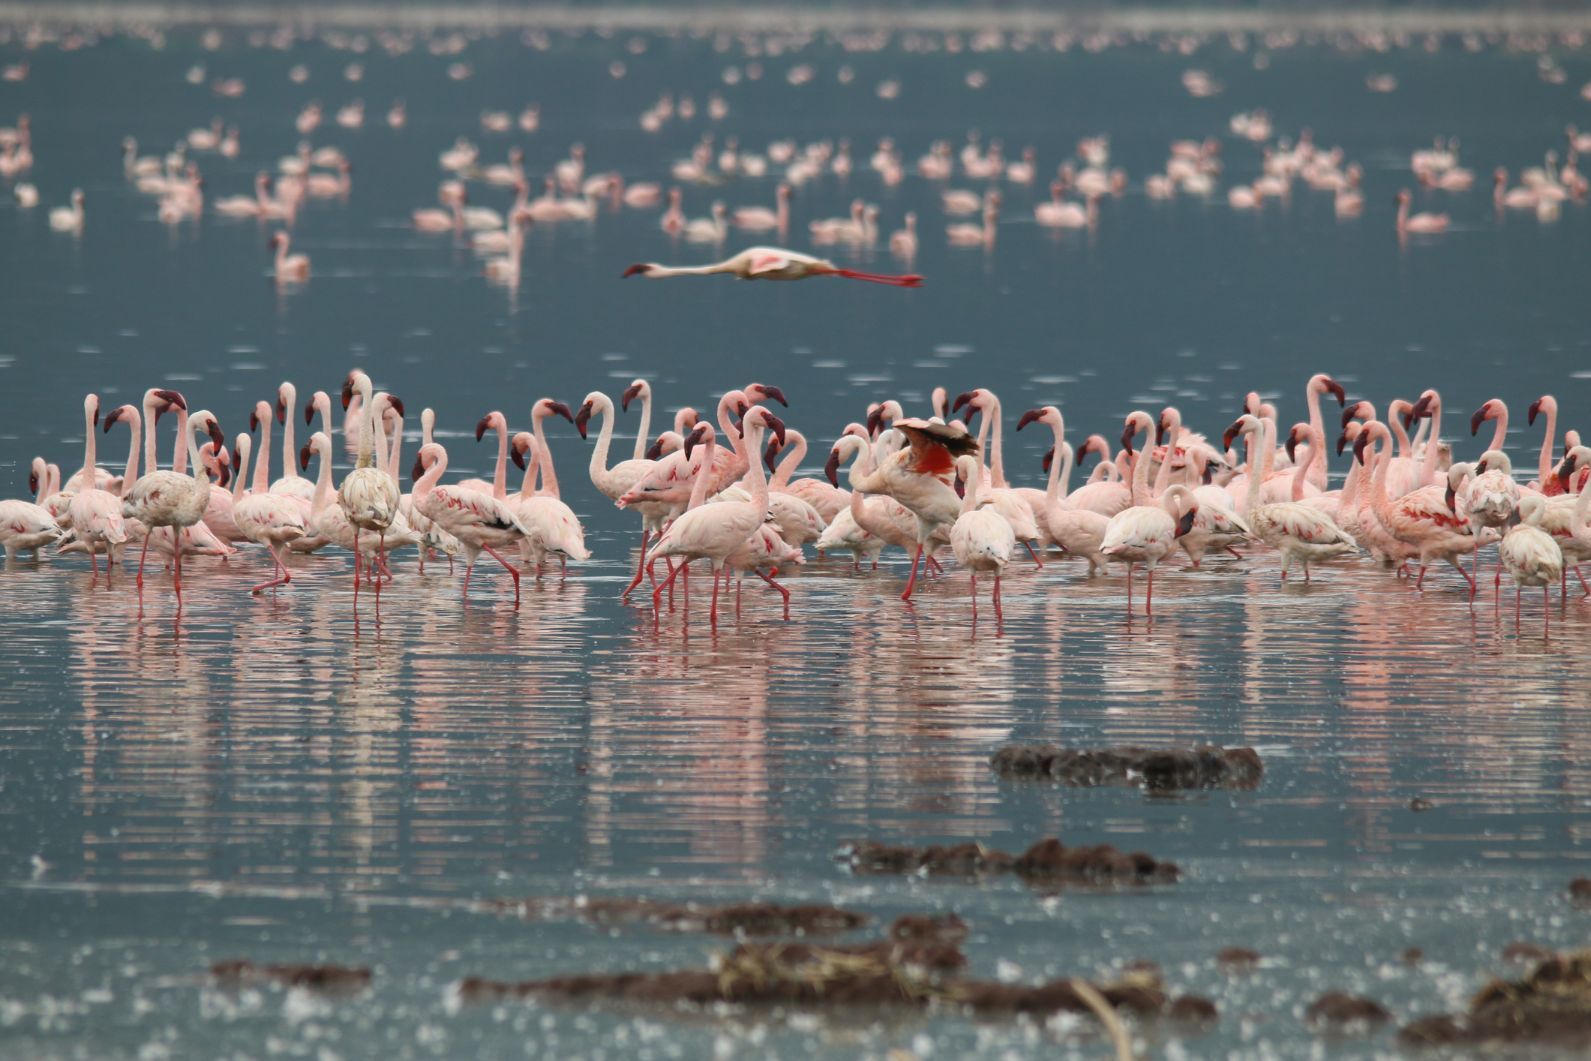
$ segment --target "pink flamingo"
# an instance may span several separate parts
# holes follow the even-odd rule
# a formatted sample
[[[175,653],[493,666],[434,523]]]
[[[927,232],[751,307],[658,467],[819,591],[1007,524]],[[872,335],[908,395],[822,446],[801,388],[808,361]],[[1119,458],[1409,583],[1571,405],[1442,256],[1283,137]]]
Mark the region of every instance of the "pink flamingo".
[[[949,484],[957,456],[978,454],[979,444],[958,421],[948,425],[933,421],[898,418],[892,426],[906,437],[909,445],[885,458],[874,471],[852,483],[853,491],[891,496],[914,514],[918,525],[912,569],[901,599],[910,600],[919,566],[928,544],[937,532],[953,525],[960,511],[961,501]]]
[[[91,392],[84,400],[85,434],[85,456],[76,491],[68,509],[73,531],[90,555],[93,572],[97,580],[97,552],[107,553],[107,575],[115,556],[128,540],[128,533],[123,517],[120,497],[96,486],[95,446],[95,429],[99,423],[99,397]],[[136,460],[136,441],[132,458]]]
[[[284,231],[273,234],[269,242],[269,248],[275,252],[274,264],[276,281],[280,284],[308,281],[310,273],[310,259],[302,254],[289,254],[290,238]]]
[[[980,508],[978,500],[981,466],[977,456],[966,454],[957,458],[956,468],[966,490],[961,509],[951,529],[950,535],[952,551],[958,562],[969,570],[973,622],[977,616],[976,576],[980,570],[993,572],[994,586],[992,597],[997,623],[1003,618],[1001,602],[1001,578],[1017,542],[1010,522],[997,511],[990,508]]]
[[[1411,193],[1406,189],[1399,192],[1396,201],[1398,208],[1396,227],[1399,234],[1414,233],[1438,233],[1446,231],[1450,222],[1446,214],[1420,213],[1410,215]]]
[[[456,486],[439,486],[439,481],[447,466],[447,451],[437,442],[421,447],[411,474],[415,481],[414,505],[425,516],[457,538],[466,555],[467,567],[462,592],[466,599],[469,583],[476,561],[483,550],[499,562],[511,575],[515,589],[515,608],[519,605],[520,572],[497,550],[509,547],[530,534],[506,502],[485,493]]]
[[[623,277],[640,275],[650,279],[727,274],[745,280],[799,280],[813,277],[834,276],[900,287],[920,287],[923,281],[920,275],[893,275],[869,273],[840,267],[827,260],[785,249],[769,247],[751,247],[723,261],[703,266],[685,267],[666,266],[655,263],[637,263],[624,270]]]

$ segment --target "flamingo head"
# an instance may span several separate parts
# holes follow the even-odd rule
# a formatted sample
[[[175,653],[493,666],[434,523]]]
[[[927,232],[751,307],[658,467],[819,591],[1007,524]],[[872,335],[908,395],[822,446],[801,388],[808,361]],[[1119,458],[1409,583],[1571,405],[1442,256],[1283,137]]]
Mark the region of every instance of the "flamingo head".
[[[1325,374],[1316,375],[1315,380],[1324,391],[1333,395],[1342,407],[1346,404],[1346,393],[1341,384]]]
[[[699,423],[684,438],[682,448],[686,460],[689,461],[693,450],[708,439],[713,433],[709,424]]]
[[[1441,404],[1439,396],[1435,390],[1426,389],[1410,411],[1411,423],[1413,419],[1428,418],[1441,408]]]
[[[958,394],[952,403],[950,411],[952,416],[961,411],[964,406],[968,409],[962,420],[970,427],[973,420],[981,409],[982,393],[981,389],[974,390]]]
[[[1299,431],[1296,425],[1290,432],[1284,443],[1284,447],[1287,453],[1289,460],[1296,465],[1297,461],[1296,454],[1296,448],[1300,441],[1307,442],[1307,438],[1301,440],[1299,436]]]
[[[303,412],[304,421],[306,425],[312,424],[316,406],[315,397],[306,402]]]
[[[400,417],[404,416],[406,412],[403,401],[395,395],[390,394],[386,394],[385,397],[387,408],[394,412]]]
[[[1360,400],[1344,408],[1341,418],[1341,427],[1346,428],[1349,423],[1355,420],[1368,419],[1372,414],[1369,401]]]
[[[225,438],[214,415],[205,410],[198,419],[205,428],[209,438],[219,459],[226,459]]]
[[[621,409],[627,411],[630,402],[649,393],[649,388],[644,380],[636,380],[624,391],[621,397]]]
[[[1225,450],[1230,450],[1233,444],[1234,439],[1243,431],[1245,426],[1243,420],[1239,419],[1227,428],[1223,434],[1222,439],[1222,448]],[[1127,451],[1131,452],[1130,444]]]
[[[575,418],[571,409],[563,402],[551,399],[541,399],[537,404],[537,411],[544,415],[559,415],[573,424]]]
[[[1549,414],[1557,409],[1555,401],[1551,396],[1544,396],[1531,403],[1527,413],[1527,424],[1533,425],[1538,415],[1545,412]]]
[[[658,266],[654,263],[635,263],[626,268],[621,277],[626,278],[636,275],[647,275]]]
[[[355,393],[355,382],[356,376],[355,372],[350,372],[348,376],[343,383],[340,394],[341,406],[346,411],[350,406]]]
[[[300,448],[298,456],[299,467],[301,471],[307,470],[312,450],[310,444],[306,444]]]
[[[1159,446],[1165,443],[1167,435],[1170,431],[1174,419],[1180,420],[1180,415],[1174,407],[1167,407],[1155,423],[1154,445]]]
[[[514,436],[510,448],[510,457],[516,467],[523,472],[527,469],[527,456],[533,437],[523,431]]]
[[[1020,431],[1030,423],[1045,421],[1046,409],[1036,408],[1024,412],[1018,421],[1016,430]]]
[[[424,474],[426,469],[423,457],[417,455],[415,462],[412,466],[410,475],[411,480],[418,481]]]
[[[753,383],[745,389],[746,396],[752,403],[770,400],[776,401],[782,406],[788,408],[789,404],[783,392],[779,387],[757,383]]]
[[[506,420],[501,413],[494,411],[488,413],[479,420],[475,429],[475,435],[477,442],[482,440],[487,430],[495,428],[498,419],[502,419],[506,429]]]
[[[1365,450],[1369,443],[1372,437],[1371,432],[1361,432],[1357,439],[1354,440],[1354,457],[1361,465],[1365,464]]]
[[[776,439],[770,439],[763,455],[764,463],[769,473],[776,473],[776,459],[781,447]]]
[[[884,406],[880,404],[876,404],[869,407],[866,423],[866,428],[869,438],[876,438],[883,428]]]
[[[113,425],[124,419],[131,420],[137,411],[132,405],[122,405],[112,410],[102,418],[102,430],[108,434]]]
[[[838,474],[841,457],[838,446],[832,449],[824,465],[825,476],[831,486],[838,487]],[[31,488],[36,492],[36,486]]]
[[[587,439],[587,429],[593,408],[593,402],[588,398],[574,415],[573,422],[582,439]]]
[[[785,444],[786,430],[784,422],[761,405],[756,405],[743,413],[739,425],[740,433],[743,437],[748,424],[748,419],[755,419],[754,427],[759,425],[770,431],[777,440],[781,447]]]
[[[663,453],[664,437],[660,434],[648,447],[644,454],[644,459],[654,461],[661,459]]]
[[[1578,463],[1578,455],[1571,450],[1560,463],[1557,472],[1557,477],[1561,490],[1566,493],[1570,490],[1571,482]]]

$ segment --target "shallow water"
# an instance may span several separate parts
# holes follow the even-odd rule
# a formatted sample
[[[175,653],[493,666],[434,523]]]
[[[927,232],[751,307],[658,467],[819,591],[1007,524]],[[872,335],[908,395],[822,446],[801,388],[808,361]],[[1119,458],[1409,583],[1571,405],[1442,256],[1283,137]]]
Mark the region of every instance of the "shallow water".
[[[711,630],[700,595],[661,614],[615,599],[633,565],[634,527],[585,481],[586,446],[564,425],[551,442],[596,559],[526,587],[517,613],[500,572],[483,566],[467,607],[444,564],[416,574],[411,556],[354,633],[349,567],[338,557],[296,562],[292,586],[254,601],[243,590],[267,569],[256,555],[190,566],[180,628],[154,580],[142,620],[129,579],[95,587],[69,558],[6,571],[0,754],[0,1040],[13,1055],[488,1054],[982,1053],[1099,1049],[1069,1029],[867,1012],[828,1022],[455,1002],[458,979],[699,965],[723,940],[484,916],[453,901],[582,893],[673,899],[830,901],[874,915],[954,909],[972,925],[972,972],[1028,979],[1110,973],[1133,957],[1159,961],[1171,986],[1215,999],[1223,1017],[1212,1032],[1154,1049],[1192,1054],[1300,1052],[1303,1006],[1331,986],[1378,997],[1399,1019],[1462,1006],[1511,940],[1572,947],[1586,934],[1564,886],[1586,870],[1591,780],[1582,764],[1591,607],[1527,599],[1523,625],[1487,591],[1472,610],[1451,571],[1422,594],[1365,561],[1321,567],[1313,584],[1278,587],[1272,556],[1161,571],[1153,620],[1124,621],[1121,578],[1085,580],[1071,561],[1015,567],[1000,628],[986,608],[970,629],[961,573],[901,606],[899,557],[872,575],[820,560],[793,574],[790,622],[759,584]],[[161,382],[218,411],[229,434],[281,378],[332,390],[352,363],[439,419],[456,467],[476,472],[491,455],[464,434],[494,404],[518,427],[539,395],[570,401],[647,375],[668,409],[754,378],[783,386],[819,465],[829,440],[874,399],[988,385],[1015,411],[1056,400],[1074,432],[1114,435],[1127,409],[1175,401],[1195,427],[1218,433],[1253,386],[1301,420],[1301,381],[1322,369],[1376,402],[1440,385],[1453,423],[1497,392],[1516,410],[1548,390],[1581,423],[1590,387],[1580,286],[1588,260],[1583,206],[1568,204],[1557,223],[1494,215],[1486,192],[1422,200],[1455,216],[1454,231],[1399,247],[1389,207],[1413,147],[1455,133],[1476,172],[1534,164],[1586,107],[1574,93],[1591,69],[1581,52],[1558,53],[1568,84],[1541,83],[1531,54],[1275,52],[1266,71],[1223,43],[1186,60],[1142,46],[1097,53],[859,54],[812,44],[813,84],[793,90],[772,56],[763,82],[724,87],[710,43],[649,38],[645,53],[586,37],[531,54],[512,38],[471,43],[472,80],[449,82],[445,58],[367,53],[359,86],[336,76],[352,56],[311,42],[279,54],[174,35],[163,53],[121,38],[77,52],[33,52],[28,81],[0,86],[0,118],[30,111],[45,203],[85,187],[90,221],[80,241],[50,233],[43,215],[0,205],[0,285],[16,308],[0,341],[0,479],[41,451],[71,467],[84,389],[118,402]],[[470,255],[407,229],[407,211],[434,198],[435,154],[464,132],[494,161],[519,142],[535,175],[583,139],[595,167],[658,180],[709,123],[675,123],[647,137],[635,118],[664,89],[704,98],[716,87],[732,104],[722,128],[755,147],[776,136],[852,138],[859,174],[802,187],[795,222],[842,213],[854,193],[883,202],[886,232],[909,207],[923,217],[920,293],[842,284],[620,283],[625,263],[714,256],[669,244],[648,212],[535,230],[517,296],[486,285]],[[945,248],[934,187],[914,178],[888,194],[862,169],[878,134],[895,134],[908,157],[971,128],[1036,147],[1045,173],[1084,135],[1106,129],[1136,188],[1172,137],[1222,135],[1232,112],[1264,104],[1288,136],[1305,124],[1367,166],[1366,217],[1339,223],[1316,192],[1247,218],[1214,201],[1107,200],[1098,232],[1049,238],[1027,221],[1031,193],[1011,188],[994,252]],[[151,152],[217,113],[243,126],[241,158],[202,157],[210,195],[234,194],[299,140],[290,121],[304,100],[367,99],[372,125],[314,136],[349,151],[356,181],[347,205],[312,205],[293,230],[315,273],[300,290],[272,286],[260,227],[213,218],[169,233],[120,175],[115,142],[131,133]],[[849,839],[978,840],[1014,851],[1048,835],[1149,851],[1184,867],[1182,883],[1140,892],[1039,894],[1020,885],[851,877],[832,856]],[[1253,744],[1268,766],[1258,791],[1167,797],[996,780],[986,758],[1006,741]],[[374,989],[354,1003],[271,988],[219,991],[202,971],[225,958],[371,964]],[[479,135],[478,112],[540,99],[544,125],[534,137]],[[772,179],[687,192],[687,211],[770,200]],[[180,77],[193,62],[250,84],[241,100],[219,101]],[[1177,80],[1193,64],[1227,83],[1225,96],[1189,100]],[[1226,976],[1214,954],[1236,944],[1266,955],[1258,974]],[[1005,439],[1019,479],[1035,483],[1042,438]],[[1258,149],[1224,136],[1226,181],[1258,172]],[[1397,72],[1394,97],[1363,92],[1365,73]],[[402,93],[410,127],[386,130],[379,113]],[[905,85],[893,106],[871,92],[888,75]],[[982,93],[960,82],[973,65],[991,75]],[[1397,960],[1412,945],[1428,956],[1418,973]],[[1540,442],[1518,424],[1517,463]]]

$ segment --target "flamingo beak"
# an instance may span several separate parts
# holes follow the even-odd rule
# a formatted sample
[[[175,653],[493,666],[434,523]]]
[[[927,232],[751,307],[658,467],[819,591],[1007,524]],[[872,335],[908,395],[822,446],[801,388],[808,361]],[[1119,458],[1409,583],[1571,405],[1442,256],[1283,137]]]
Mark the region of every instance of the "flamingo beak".
[[[583,440],[587,438],[587,427],[592,411],[591,403],[588,401],[582,405],[580,409],[576,414],[573,421],[580,435]]]
[[[621,277],[622,278],[627,278],[634,275],[645,275],[650,271],[651,265],[643,263],[633,264],[626,268]]]
[[[311,447],[307,444],[300,448],[298,456],[299,468],[301,471],[307,469],[311,453]]]
[[[279,425],[286,425],[287,408],[285,402],[279,397],[276,403],[275,410],[276,419]]]
[[[650,444],[644,454],[644,459],[655,461],[661,459],[662,455],[663,438],[660,436]]]
[[[1296,464],[1296,448],[1298,441],[1296,433],[1290,433],[1284,445],[1289,460]]]
[[[1175,538],[1179,539],[1187,534],[1192,530],[1197,513],[1197,507],[1190,507],[1190,509],[1182,515],[1178,522],[1175,533]]]
[[[1039,409],[1032,409],[1023,413],[1017,424],[1016,430],[1020,431],[1029,423],[1040,421],[1043,416],[1043,410]]]
[[[1450,482],[1446,488],[1444,498],[1446,506],[1451,513],[1457,516],[1456,507],[1456,492]]]
[[[226,488],[230,483],[232,478],[230,464],[230,460],[223,459],[219,465],[218,470],[218,483],[222,488]]]
[[[1371,436],[1367,433],[1363,433],[1355,440],[1354,447],[1354,455],[1356,460],[1361,464],[1365,464],[1364,452]]]
[[[1345,389],[1335,380],[1328,378],[1323,381],[1323,385],[1338,401],[1340,406],[1345,405],[1346,399]]]
[[[1347,432],[1343,432],[1339,437],[1336,443],[1336,455],[1341,456],[1348,442]]]
[[[1222,446],[1223,450],[1230,450],[1233,444],[1233,441],[1243,428],[1241,422],[1235,422],[1223,433],[1222,440]]]
[[[411,469],[411,480],[416,481],[424,475],[426,469],[422,458],[417,456],[415,461]]]
[[[1533,426],[1534,422],[1541,410],[1542,403],[1540,399],[1531,403],[1528,408],[1527,419],[1527,424]]]
[[[516,445],[511,448],[510,457],[515,466],[522,471],[526,470],[525,450]]]
[[[548,407],[551,413],[561,416],[573,424],[574,418],[573,413],[567,405],[559,401],[550,401]]]
[[[208,434],[215,447],[217,455],[225,455],[225,438],[219,427],[218,423],[212,418],[208,422]]]
[[[633,384],[623,392],[621,399],[621,409],[627,411],[630,402],[640,395],[641,391],[641,387],[637,384]]]
[[[965,498],[965,481],[959,476],[957,476],[953,485],[954,490],[958,498]]]
[[[37,494],[39,487],[39,480],[37,474],[30,472],[28,479],[28,489],[30,493]]]
[[[402,400],[396,396],[388,394],[388,406],[401,417],[407,414]]]
[[[350,378],[343,383],[340,395],[342,409],[347,410],[350,406],[354,391],[352,379]]]
[[[1154,445],[1157,446],[1164,444],[1167,431],[1168,430],[1165,418],[1163,416],[1156,424],[1156,428],[1154,441]]]
[[[1484,405],[1473,414],[1471,418],[1471,423],[1472,437],[1477,435],[1482,423],[1488,419],[1489,403]]]
[[[871,411],[868,415],[866,425],[869,438],[876,438],[882,429],[883,421],[882,406]]]
[[[957,395],[953,402],[951,410],[952,415],[959,412],[963,406],[970,405],[974,399],[975,392],[964,392]]]
[[[763,395],[765,399],[771,399],[780,403],[784,407],[788,408],[789,404],[781,388],[775,386],[763,385],[759,385],[758,388]]]
[[[1053,446],[1045,452],[1042,458],[1041,463],[1043,472],[1047,474],[1052,468],[1055,457],[1055,450]]]
[[[1562,491],[1566,493],[1569,491],[1572,478],[1577,466],[1577,458],[1571,454],[1561,462],[1558,470],[1557,477]]]
[[[490,413],[480,419],[476,425],[475,434],[477,442],[481,441],[485,433],[491,425],[492,417]]]
[[[249,431],[252,433],[258,429],[260,421],[257,412],[251,412],[249,419]]]
[[[108,434],[113,424],[119,421],[121,417],[121,410],[119,407],[109,412],[103,419],[103,431]]]
[[[303,412],[304,420],[306,425],[312,424],[315,410],[314,399],[307,402]]]
[[[840,462],[840,455],[838,449],[833,449],[824,465],[825,476],[831,485],[838,488],[838,473]]]
[[[1431,399],[1429,395],[1422,395],[1415,405],[1411,412],[1413,419],[1423,418],[1429,415],[1429,411],[1431,403]]]
[[[774,434],[781,448],[785,445],[786,437],[786,426],[780,418],[764,410],[764,418],[769,428]]]
[[[780,448],[776,440],[770,440],[769,445],[765,449],[763,457],[767,471],[771,474],[776,472],[776,465],[775,461]]]
[[[189,408],[184,398],[179,392],[172,390],[156,390],[156,395],[171,406],[185,411]]]
[[[1136,433],[1136,427],[1130,420],[1125,428],[1121,437],[1121,441],[1124,448],[1129,454],[1134,453],[1133,443]]]

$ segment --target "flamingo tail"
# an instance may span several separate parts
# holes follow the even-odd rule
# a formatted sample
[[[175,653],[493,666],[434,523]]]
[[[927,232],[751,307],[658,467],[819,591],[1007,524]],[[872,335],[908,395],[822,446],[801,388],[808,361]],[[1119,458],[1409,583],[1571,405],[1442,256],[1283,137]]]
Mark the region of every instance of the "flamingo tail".
[[[901,287],[920,287],[923,283],[924,277],[915,274],[901,275],[879,274],[842,268],[835,269],[833,274],[845,278]]]

